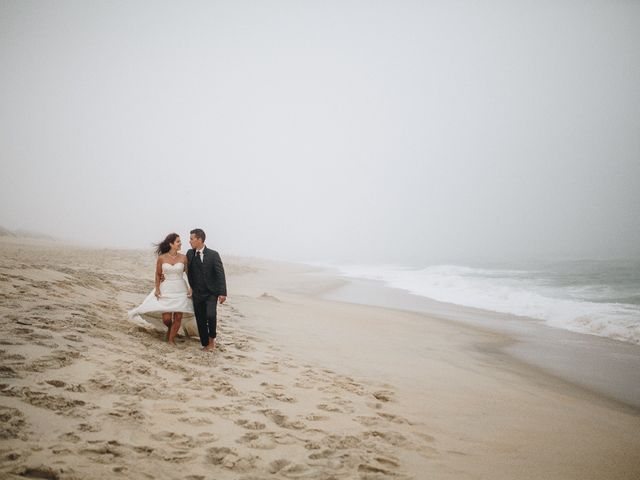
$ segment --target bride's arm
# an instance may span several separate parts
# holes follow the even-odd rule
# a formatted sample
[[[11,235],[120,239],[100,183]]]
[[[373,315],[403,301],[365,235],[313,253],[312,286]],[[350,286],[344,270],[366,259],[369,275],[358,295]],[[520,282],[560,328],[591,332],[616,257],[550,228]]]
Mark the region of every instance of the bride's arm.
[[[162,258],[158,257],[156,266],[155,279],[155,294],[156,298],[160,298],[160,287],[162,272]]]
[[[189,283],[188,276],[188,261],[186,261],[185,260],[183,274],[183,278],[186,284],[187,288],[187,296],[190,298],[192,295],[192,290]],[[186,256],[185,259],[186,260]]]

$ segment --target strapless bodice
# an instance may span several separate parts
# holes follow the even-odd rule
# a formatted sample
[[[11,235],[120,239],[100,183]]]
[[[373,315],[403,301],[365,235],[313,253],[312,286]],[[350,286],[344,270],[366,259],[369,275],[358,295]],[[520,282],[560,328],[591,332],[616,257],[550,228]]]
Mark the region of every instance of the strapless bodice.
[[[162,263],[162,270],[166,280],[181,280],[183,277],[184,265],[182,262],[178,262],[172,265],[168,263]]]

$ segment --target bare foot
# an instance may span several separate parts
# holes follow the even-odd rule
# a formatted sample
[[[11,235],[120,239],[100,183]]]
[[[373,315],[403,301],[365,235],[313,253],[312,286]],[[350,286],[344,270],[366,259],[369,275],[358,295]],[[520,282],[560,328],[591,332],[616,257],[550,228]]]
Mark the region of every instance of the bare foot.
[[[174,322],[170,321],[167,323],[164,324],[167,326],[167,331],[165,337],[165,339],[168,343],[169,341],[171,329],[173,323]]]
[[[210,339],[209,342],[209,344],[203,348],[203,351],[211,351],[215,349],[215,341],[214,339]]]

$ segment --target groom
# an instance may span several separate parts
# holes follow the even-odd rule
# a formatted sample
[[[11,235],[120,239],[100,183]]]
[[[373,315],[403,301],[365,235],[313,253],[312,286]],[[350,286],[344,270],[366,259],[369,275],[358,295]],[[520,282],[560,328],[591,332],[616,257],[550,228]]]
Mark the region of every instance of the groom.
[[[217,303],[223,304],[226,300],[226,285],[224,268],[219,253],[208,248],[204,243],[206,236],[202,229],[196,228],[190,232],[190,244],[193,249],[187,250],[188,270],[188,279],[193,292],[192,297],[194,311],[201,343],[205,351],[213,350],[215,346],[217,319]]]

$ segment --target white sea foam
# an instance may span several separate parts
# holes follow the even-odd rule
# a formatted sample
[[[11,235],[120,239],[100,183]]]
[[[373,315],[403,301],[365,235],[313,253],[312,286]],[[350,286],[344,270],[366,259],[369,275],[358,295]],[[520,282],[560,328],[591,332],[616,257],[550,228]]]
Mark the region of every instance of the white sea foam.
[[[632,343],[640,344],[640,305],[628,303],[606,302],[606,298],[616,298],[616,289],[608,285],[582,285],[560,284],[549,280],[549,276],[543,272],[500,269],[482,269],[451,265],[441,265],[418,269],[413,269],[396,266],[351,265],[338,267],[344,276],[382,281],[389,286],[405,290],[411,293],[444,302],[539,319],[553,327],[611,338]]]

